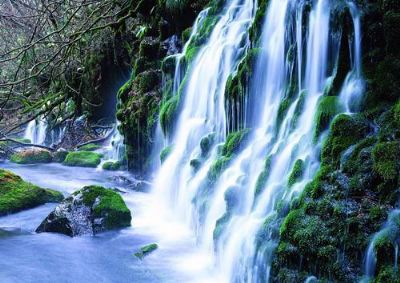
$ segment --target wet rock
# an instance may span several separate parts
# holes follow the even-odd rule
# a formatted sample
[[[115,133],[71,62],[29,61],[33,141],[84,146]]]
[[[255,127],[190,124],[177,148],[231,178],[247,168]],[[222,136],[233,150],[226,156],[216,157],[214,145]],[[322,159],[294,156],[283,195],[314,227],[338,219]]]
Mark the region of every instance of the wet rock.
[[[58,202],[62,200],[64,196],[60,193],[52,190],[41,188],[25,181],[20,177],[7,170],[0,169],[0,216],[6,215],[39,206],[49,202]]]
[[[62,233],[71,237],[83,235],[93,235],[105,231],[130,226],[131,218],[131,213],[124,202],[122,198],[119,194],[112,190],[97,186],[89,186],[75,192],[54,209],[35,231],[39,233],[44,232]]]
[[[33,164],[44,163],[48,163],[52,162],[52,157],[51,153],[47,150],[41,149],[24,149],[11,155],[10,160],[15,163],[20,164]]]

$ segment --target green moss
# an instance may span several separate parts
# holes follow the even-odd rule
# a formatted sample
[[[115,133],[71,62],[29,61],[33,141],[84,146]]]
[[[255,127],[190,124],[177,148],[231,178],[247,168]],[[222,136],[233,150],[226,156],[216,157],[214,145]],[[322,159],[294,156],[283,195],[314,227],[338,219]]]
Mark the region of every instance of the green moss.
[[[102,155],[98,153],[86,151],[80,151],[76,152],[70,152],[66,157],[63,163],[63,164],[67,166],[88,167],[92,167],[94,168],[98,166],[101,162]]]
[[[399,175],[400,165],[399,158],[400,160],[400,142],[387,142],[385,143],[380,143],[375,146],[372,153],[374,164],[374,170],[382,176],[386,180],[393,180],[397,179]]]
[[[216,181],[224,170],[227,168],[232,158],[233,157],[227,157],[223,156],[216,160],[212,165],[209,172],[208,173],[208,180],[212,182],[212,183]]]
[[[317,112],[315,118],[316,122],[314,138],[317,139],[323,131],[327,129],[331,121],[334,117],[334,116],[343,111],[342,110],[340,105],[339,98],[336,96],[325,96],[320,99]]]
[[[144,246],[139,249],[139,251],[134,254],[137,258],[142,259],[146,256],[158,249],[158,245],[156,243],[152,243],[154,244],[151,244]]]
[[[258,178],[256,183],[255,194],[255,198],[257,198],[257,196],[261,194],[266,185],[266,183],[270,174],[271,167],[272,161],[272,156],[268,156],[270,157],[266,158],[264,168],[262,172]]]
[[[122,165],[121,162],[117,161],[116,162],[110,161],[109,162],[105,162],[102,166],[103,169],[106,170],[112,171],[116,171],[120,169]]]
[[[77,195],[82,194],[82,200],[85,205],[92,207],[93,211],[93,216],[96,218],[104,218],[104,224],[107,229],[111,229],[123,227],[130,226],[131,218],[131,214],[125,203],[122,198],[119,194],[109,189],[103,187],[97,186],[87,186],[73,193],[73,195]]]
[[[79,151],[93,151],[97,150],[101,148],[101,146],[96,144],[90,143],[91,144],[87,144],[79,148]]]
[[[292,170],[288,180],[288,184],[290,188],[292,186],[296,183],[301,180],[302,177],[304,172],[304,161],[300,159],[298,159],[295,163]]]
[[[400,274],[399,270],[395,268],[391,265],[386,265],[388,266],[383,267],[380,271],[376,278],[373,282],[376,283],[400,283]]]
[[[15,163],[22,164],[31,164],[44,163],[48,163],[52,162],[52,157],[49,151],[45,150],[24,150],[13,154],[10,158],[11,161]]]
[[[245,129],[229,134],[226,142],[222,148],[222,155],[229,157],[233,154],[239,151],[244,142],[249,135],[250,131],[249,129]]]
[[[65,159],[69,152],[68,151],[60,150],[56,152],[53,155],[53,162],[59,163],[63,163]]]
[[[349,148],[352,145],[357,143],[364,138],[367,134],[369,129],[368,126],[361,117],[355,116],[350,116],[343,114],[339,114],[334,120],[331,125],[330,133],[324,145],[322,152],[322,162],[325,164],[331,164],[338,167],[342,152]]]
[[[0,216],[21,211],[27,209],[33,208],[48,202],[58,202],[63,199],[63,195],[57,191],[41,188],[24,181],[18,176],[9,171],[0,169]]]
[[[167,159],[169,155],[172,151],[173,150],[173,146],[171,145],[167,147],[162,150],[160,154],[160,160],[162,164],[166,159]]]
[[[178,107],[179,103],[180,100],[178,95],[175,95],[168,100],[164,103],[162,105],[160,109],[160,115],[159,113],[161,126],[162,128],[164,133],[166,134],[172,130],[173,126],[173,122],[175,119],[176,112]]]

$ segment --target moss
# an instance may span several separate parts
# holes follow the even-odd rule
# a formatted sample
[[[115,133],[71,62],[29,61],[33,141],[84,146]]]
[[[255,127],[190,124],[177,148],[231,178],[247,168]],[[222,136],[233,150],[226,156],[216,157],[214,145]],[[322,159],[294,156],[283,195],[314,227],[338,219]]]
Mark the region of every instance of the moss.
[[[400,161],[399,163],[400,155],[400,142],[388,142],[384,143],[380,143],[375,146],[373,150],[373,155],[372,153],[374,164],[374,170],[382,176],[386,180],[390,180],[397,179],[399,175],[400,167]]]
[[[94,168],[98,166],[101,162],[102,155],[98,153],[86,151],[80,151],[76,152],[70,152],[66,157],[63,163],[63,164],[67,166],[88,167],[92,167]]]
[[[209,172],[208,173],[208,180],[212,182],[212,183],[216,181],[224,170],[227,168],[232,158],[233,157],[227,157],[223,156],[223,157],[218,158],[212,165]]]
[[[167,159],[169,155],[172,151],[173,150],[173,146],[171,145],[167,147],[162,150],[160,154],[160,160],[162,164],[166,159]]]
[[[339,102],[339,98],[336,96],[325,96],[320,99],[317,112],[315,118],[316,122],[314,138],[317,139],[323,131],[327,129],[334,116],[341,112],[342,112],[342,110]]]
[[[24,181],[18,176],[9,171],[0,169],[0,216],[21,211],[39,206],[48,202],[58,202],[62,200],[64,196],[60,193],[49,189],[44,189]]]
[[[80,147],[79,150],[80,151],[93,151],[97,150],[101,148],[101,146],[96,144],[91,143]]]
[[[241,149],[241,147],[249,135],[250,131],[249,129],[245,129],[229,134],[226,142],[222,148],[222,155],[229,157],[233,154],[237,152]]]
[[[24,150],[19,152],[18,152],[11,155],[10,160],[15,163],[22,164],[31,164],[44,163],[48,163],[52,162],[52,157],[49,151],[45,150]]]
[[[330,133],[324,145],[322,152],[322,162],[325,164],[331,164],[338,167],[342,152],[347,149],[352,145],[357,143],[365,137],[369,131],[369,127],[360,116],[350,116],[343,114],[339,114],[333,121],[330,129]]]
[[[112,229],[129,226],[132,218],[131,213],[127,207],[121,196],[117,193],[109,189],[103,187],[97,186],[87,186],[73,193],[73,195],[77,195],[82,194],[82,199],[83,203],[87,206],[92,207],[93,211],[93,216],[96,218],[104,218],[104,224],[106,229]]]
[[[168,100],[164,103],[162,105],[160,109],[160,123],[163,130],[164,134],[166,134],[172,131],[173,125],[173,120],[174,122],[176,116],[176,112],[178,108],[179,102],[180,100],[178,95],[175,95]]]
[[[63,163],[65,159],[69,152],[64,150],[58,150],[60,151],[56,151],[53,155],[53,162],[59,163]]]
[[[300,159],[297,159],[295,163],[289,177],[288,182],[289,187],[293,186],[296,183],[302,178],[304,171],[304,161]]]
[[[268,156],[270,157],[266,158],[264,168],[262,172],[258,178],[256,183],[255,194],[255,198],[257,198],[257,196],[261,194],[266,185],[266,183],[270,174],[271,167],[272,161],[272,156]]]
[[[120,169],[122,165],[121,162],[117,161],[117,162],[108,161],[110,162],[105,162],[102,166],[103,169],[106,170],[112,171],[116,171]]]
[[[231,214],[229,213],[225,213],[222,217],[217,220],[214,231],[213,232],[213,237],[214,241],[218,241],[218,240],[222,234],[231,217]]]
[[[381,269],[381,270],[374,281],[372,282],[377,283],[400,283],[400,274],[399,270],[393,267],[388,265]]]
[[[142,259],[146,256],[158,249],[158,245],[156,243],[152,243],[154,244],[151,244],[144,246],[139,249],[139,251],[134,254],[137,258]]]

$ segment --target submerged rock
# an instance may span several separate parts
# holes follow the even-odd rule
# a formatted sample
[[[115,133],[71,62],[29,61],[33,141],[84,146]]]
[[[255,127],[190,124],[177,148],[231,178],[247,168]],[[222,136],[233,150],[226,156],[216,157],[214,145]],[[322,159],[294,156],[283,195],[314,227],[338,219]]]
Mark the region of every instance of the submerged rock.
[[[153,252],[157,249],[158,249],[158,245],[154,243],[142,247],[134,254],[137,258],[142,259],[146,256]]]
[[[11,161],[18,164],[33,164],[44,163],[48,163],[52,162],[52,157],[51,153],[47,150],[41,149],[27,149],[20,151],[13,154],[10,158]]]
[[[25,181],[20,177],[7,170],[0,169],[0,216],[18,212],[27,209],[33,208],[49,202],[58,202],[63,199],[63,195],[56,191],[41,188]]]
[[[105,162],[102,166],[103,169],[106,170],[111,171],[115,171],[119,170],[122,166],[121,162],[117,161],[115,162],[111,161],[107,161],[109,162]]]
[[[73,237],[83,235],[93,235],[105,231],[130,226],[131,218],[131,213],[124,202],[121,196],[117,193],[111,190],[98,186],[88,186],[75,192],[54,209],[35,231],[39,233],[44,232],[51,232],[64,234]]]

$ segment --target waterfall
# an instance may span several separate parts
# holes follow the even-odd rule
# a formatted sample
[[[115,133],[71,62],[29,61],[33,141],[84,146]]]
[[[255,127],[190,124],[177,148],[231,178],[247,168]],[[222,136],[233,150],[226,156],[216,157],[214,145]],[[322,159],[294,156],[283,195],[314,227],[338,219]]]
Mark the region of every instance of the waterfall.
[[[25,131],[24,137],[25,139],[29,139],[32,144],[42,145],[45,143],[47,130],[47,125],[46,121],[42,118],[38,118],[29,122],[27,127]]]
[[[398,209],[392,211],[389,215],[388,219],[380,231],[373,235],[371,242],[368,246],[365,258],[364,267],[364,273],[366,277],[361,280],[361,282],[369,282],[369,280],[374,278],[375,274],[377,259],[376,254],[375,245],[379,240],[386,239],[393,245],[394,251],[394,260],[393,265],[395,269],[397,268],[398,258],[398,246],[400,242],[400,210]]]
[[[247,33],[254,16],[255,2],[247,1],[228,1],[206,44],[202,47],[187,71],[187,79],[183,91],[183,99],[170,143],[172,150],[155,175],[153,192],[164,207],[193,229],[199,246],[209,254],[214,255],[215,270],[205,282],[269,282],[273,255],[279,239],[279,226],[284,215],[281,208],[288,208],[291,201],[301,193],[307,184],[312,180],[320,166],[320,152],[324,135],[315,136],[315,121],[319,105],[335,76],[342,33],[333,27],[335,12],[330,0],[321,0],[310,2],[291,0],[270,0],[267,8],[256,66],[249,85],[248,100],[245,104],[252,116],[246,125],[251,128],[249,136],[241,150],[233,158],[214,184],[206,183],[208,173],[219,156],[220,146],[226,139],[227,121],[224,97],[227,79],[235,71],[240,60],[246,53],[250,45]],[[360,21],[356,5],[348,3],[353,19],[355,34],[351,45],[352,65],[339,97],[347,112],[351,111],[354,97],[359,97],[364,90],[352,87],[362,81]],[[200,142],[207,137],[211,144],[209,154],[203,157]],[[202,159],[199,167],[194,171],[190,164],[196,159]],[[180,86],[181,81],[175,77],[176,81]]]
[[[346,113],[351,113],[358,110],[359,105],[361,97],[365,90],[365,84],[362,73],[361,58],[361,28],[359,11],[358,10],[354,3],[350,2],[348,3],[353,20],[354,28],[354,34],[353,38],[350,42],[350,45],[352,45],[351,51],[352,63],[352,70],[348,74],[346,78],[340,94],[341,100],[345,107]]]
[[[118,128],[120,124],[119,120],[117,122],[113,129],[113,133],[111,138],[107,147],[108,151],[108,159],[106,160],[117,161],[122,161],[124,158],[125,150],[124,139],[120,132]]]

